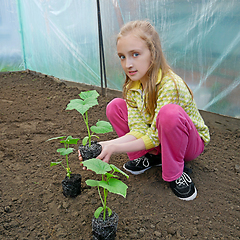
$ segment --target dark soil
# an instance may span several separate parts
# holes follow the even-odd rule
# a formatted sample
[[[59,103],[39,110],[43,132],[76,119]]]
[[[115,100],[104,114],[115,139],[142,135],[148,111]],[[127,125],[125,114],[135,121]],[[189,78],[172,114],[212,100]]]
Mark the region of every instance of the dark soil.
[[[92,228],[93,240],[102,240],[100,239],[109,240],[114,240],[116,239],[116,235],[119,218],[117,213],[113,212],[112,213],[109,217],[107,213],[104,221],[103,218],[103,213],[102,211],[100,215],[96,220],[95,216],[92,221]]]
[[[62,185],[63,195],[66,197],[75,197],[81,194],[81,174],[70,174],[70,178],[66,175],[63,181],[62,180]]]
[[[48,77],[35,75],[31,73],[21,73],[0,74],[0,164],[0,239],[4,240],[19,239],[91,239],[91,223],[94,211],[101,205],[96,188],[90,188],[85,184],[85,180],[91,178],[98,178],[90,171],[83,171],[78,160],[77,153],[70,155],[70,167],[73,173],[82,175],[82,194],[74,198],[67,198],[63,195],[61,182],[65,177],[64,169],[60,166],[50,167],[50,161],[57,161],[60,157],[56,150],[59,146],[58,141],[44,142],[49,138],[63,135],[83,138],[87,134],[81,115],[75,111],[66,111],[65,109],[70,100],[77,98],[81,90],[87,90],[85,85],[72,86]],[[211,132],[211,142],[199,157],[186,166],[193,169],[192,178],[198,190],[198,197],[193,201],[187,202],[177,199],[170,189],[168,184],[161,179],[161,167],[153,168],[141,175],[135,176],[131,175],[129,179],[121,178],[129,187],[126,199],[120,196],[110,193],[108,199],[108,206],[119,215],[117,239],[240,239],[240,120],[211,113],[201,111],[203,117]],[[94,125],[99,120],[107,120],[105,114],[106,104],[115,96],[112,92],[106,97],[99,97],[99,105],[89,111],[90,125]],[[125,153],[112,156],[111,162],[120,168],[128,159]],[[101,136],[101,141],[117,137],[115,132]]]
[[[78,149],[79,150],[83,161],[93,158],[95,158],[100,154],[102,150],[102,146],[98,143],[96,142],[98,141],[91,141],[91,146],[87,145],[89,144],[83,145],[81,144]]]

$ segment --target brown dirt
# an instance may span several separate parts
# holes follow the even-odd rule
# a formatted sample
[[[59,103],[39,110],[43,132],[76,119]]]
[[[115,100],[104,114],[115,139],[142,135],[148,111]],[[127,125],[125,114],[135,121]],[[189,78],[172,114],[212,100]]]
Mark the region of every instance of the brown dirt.
[[[48,138],[63,135],[70,135],[81,138],[87,134],[80,115],[75,111],[65,111],[66,106],[71,99],[77,98],[81,90],[86,90],[85,85],[70,86],[47,77],[24,73],[0,74],[0,132],[1,136],[0,141],[0,239],[91,239],[91,221],[93,213],[100,204],[96,188],[88,189],[84,181],[89,178],[97,178],[91,171],[82,171],[76,154],[70,155],[70,166],[73,172],[82,174],[82,194],[73,199],[65,198],[62,193],[61,181],[65,178],[65,171],[61,166],[50,167],[50,162],[60,159],[56,149],[60,145],[56,142],[45,142]],[[194,201],[186,202],[177,199],[171,191],[168,185],[161,179],[161,168],[153,168],[141,175],[132,176],[127,180],[120,178],[129,186],[127,199],[110,193],[107,205],[120,215],[116,239],[240,239],[240,180],[240,153],[240,120],[211,113],[200,111],[211,131],[211,142],[197,159],[187,165],[193,169],[192,178],[198,190],[198,196]],[[112,94],[107,97],[99,97],[99,106],[94,107],[89,113],[90,125],[95,124],[98,119],[106,121],[105,110],[106,105],[114,95]],[[126,153],[112,156],[111,162],[120,168],[128,159]],[[101,140],[117,137],[114,132],[101,137]]]

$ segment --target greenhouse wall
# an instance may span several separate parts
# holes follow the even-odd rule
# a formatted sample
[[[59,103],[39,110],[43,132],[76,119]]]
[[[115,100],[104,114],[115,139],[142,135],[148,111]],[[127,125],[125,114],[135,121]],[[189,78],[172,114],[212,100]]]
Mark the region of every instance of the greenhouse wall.
[[[193,91],[198,108],[212,112],[240,118],[240,2],[236,0],[122,0],[100,0],[101,16],[107,80],[108,87],[112,89],[121,90],[124,77],[116,51],[116,36],[121,26],[128,21],[140,19],[148,19],[156,28],[161,38],[163,49],[169,63],[175,72],[179,74],[188,84]],[[66,80],[98,86],[101,86],[98,33],[97,0],[0,0],[0,71],[32,70]]]

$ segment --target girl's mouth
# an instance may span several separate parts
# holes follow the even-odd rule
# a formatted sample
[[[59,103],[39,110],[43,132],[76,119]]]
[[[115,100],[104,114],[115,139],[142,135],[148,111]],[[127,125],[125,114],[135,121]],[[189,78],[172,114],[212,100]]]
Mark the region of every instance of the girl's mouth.
[[[129,73],[128,71],[129,75],[131,75],[131,76],[136,74],[137,72],[137,70],[133,71],[129,71]]]

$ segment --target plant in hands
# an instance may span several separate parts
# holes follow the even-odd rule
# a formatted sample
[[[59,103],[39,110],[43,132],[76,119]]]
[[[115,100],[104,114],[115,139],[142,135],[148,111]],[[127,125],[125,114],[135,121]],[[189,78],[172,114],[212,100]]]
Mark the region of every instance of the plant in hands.
[[[113,193],[126,197],[127,191],[128,186],[120,180],[119,180],[117,175],[114,175],[114,173],[120,173],[129,178],[129,176],[112,164],[109,164],[99,159],[93,158],[94,159],[87,160],[81,163],[84,165],[84,166],[93,171],[97,174],[101,174],[102,175],[102,179],[101,181],[93,180],[90,179],[86,180],[86,184],[92,187],[96,187],[98,188],[98,192],[102,203],[102,207],[100,207],[96,210],[94,214],[95,218],[98,218],[101,212],[103,211],[103,220],[105,220],[106,216],[106,210],[108,211],[108,215],[111,216],[112,212],[112,210],[106,205],[108,193],[109,192]],[[101,195],[100,187],[104,188],[103,189],[103,193]]]
[[[66,162],[66,167],[61,163],[63,162],[59,160],[58,162],[51,162],[50,166],[54,166],[59,164],[66,170],[68,178],[70,178],[71,173],[69,165],[68,156],[71,153],[76,149],[69,147],[70,144],[77,144],[77,143],[79,140],[79,138],[74,138],[71,136],[65,137],[67,136],[59,136],[61,137],[56,137],[48,139],[47,141],[56,140],[60,140],[60,143],[64,144],[64,148],[58,148],[57,151],[58,153],[59,151],[60,155],[65,156]]]
[[[88,142],[90,147],[91,145],[91,141],[92,137],[95,137],[100,138],[94,133],[98,134],[102,134],[106,133],[111,132],[113,131],[112,127],[110,123],[105,121],[98,121],[95,126],[89,127],[88,120],[88,110],[92,107],[98,105],[98,103],[97,99],[99,95],[96,90],[92,90],[88,91],[82,92],[79,95],[81,99],[76,99],[70,100],[70,102],[67,106],[66,110],[76,110],[81,114],[86,125],[88,134],[87,136],[83,138],[82,143],[85,146]]]

